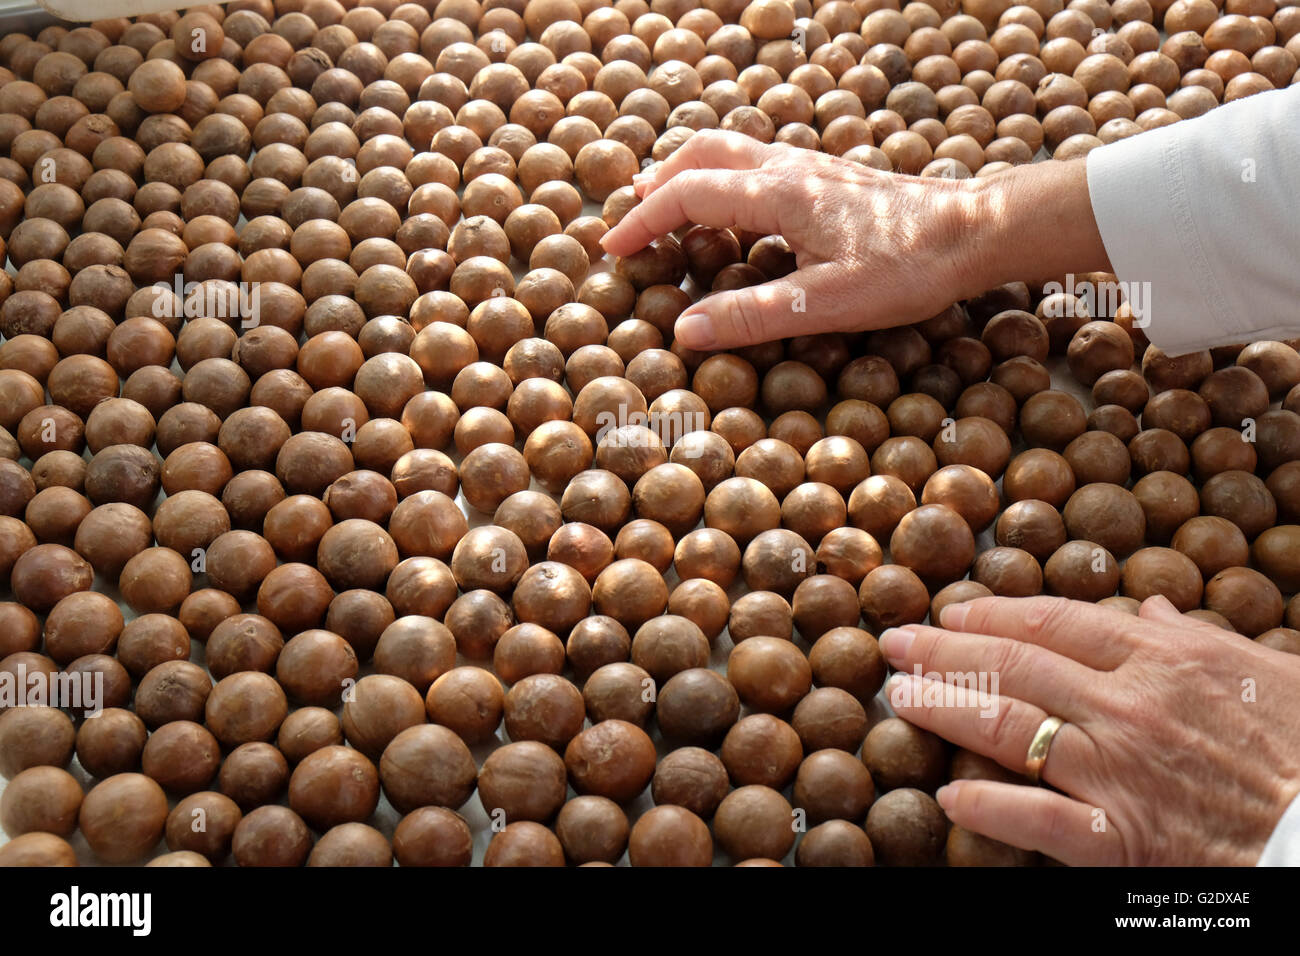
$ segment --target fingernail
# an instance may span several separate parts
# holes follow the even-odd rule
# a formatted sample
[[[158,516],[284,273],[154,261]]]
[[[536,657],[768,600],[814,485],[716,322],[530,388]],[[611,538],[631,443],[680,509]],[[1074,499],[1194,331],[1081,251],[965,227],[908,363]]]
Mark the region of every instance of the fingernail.
[[[879,642],[882,653],[892,663],[904,660],[915,638],[915,633],[907,628],[890,628],[880,635]]]
[[[941,610],[939,623],[942,627],[953,630],[961,630],[969,609],[961,603],[949,604]]]
[[[675,337],[681,340],[683,344],[689,348],[697,350],[705,350],[713,348],[716,343],[716,339],[711,321],[707,315],[696,313],[688,313],[680,316],[676,322],[674,331]]]
[[[935,798],[945,812],[950,810],[956,800],[958,783],[954,782],[941,787],[936,791]]]

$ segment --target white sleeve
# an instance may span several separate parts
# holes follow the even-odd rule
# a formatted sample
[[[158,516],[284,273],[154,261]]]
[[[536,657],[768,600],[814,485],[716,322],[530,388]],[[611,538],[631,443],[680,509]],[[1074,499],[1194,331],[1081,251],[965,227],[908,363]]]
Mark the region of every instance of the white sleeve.
[[[1300,796],[1297,796],[1290,804],[1272,833],[1256,866],[1300,866]]]
[[[1141,310],[1130,291],[1129,298],[1149,340],[1167,352],[1177,354],[1258,339],[1286,339],[1300,336],[1300,104],[1300,85],[1247,97],[1188,120],[1094,149],[1086,158],[1090,199],[1112,268],[1124,290],[1137,289],[1147,301]]]

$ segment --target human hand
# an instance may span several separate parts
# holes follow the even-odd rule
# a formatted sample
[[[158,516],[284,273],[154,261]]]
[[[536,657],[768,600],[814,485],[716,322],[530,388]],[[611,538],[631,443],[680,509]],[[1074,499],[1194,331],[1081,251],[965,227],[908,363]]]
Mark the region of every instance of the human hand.
[[[605,250],[616,255],[630,255],[658,236],[692,223],[782,235],[796,254],[798,269],[791,275],[750,288],[710,295],[686,310],[678,320],[674,335],[693,349],[729,348],[794,335],[884,327],[925,319],[962,298],[982,290],[969,237],[975,197],[974,180],[923,179],[882,172],[838,157],[780,144],[763,144],[741,133],[707,130],[696,133],[663,163],[638,177],[635,186],[643,201],[602,239]]]
[[[1180,614],[1163,596],[1145,600],[1137,617],[1094,605],[1055,598],[981,598],[943,610],[944,629],[911,625],[881,634],[882,651],[899,673],[887,687],[900,717],[1023,773],[1030,741],[1048,714],[1068,721],[1054,737],[1041,779],[1061,791],[978,780],[955,781],[940,789],[936,797],[954,824],[1073,865],[1255,865],[1280,816],[1300,790],[1300,657],[1263,648],[1242,637]],[[984,672],[999,675],[997,708],[968,700],[965,706],[925,706],[921,693],[930,681],[912,673],[918,665],[924,673]]]
[[[699,350],[737,347],[789,336],[887,327],[924,320],[958,301],[1015,279],[1109,266],[1093,217],[1083,162],[1051,162],[1019,167],[986,179],[952,180],[885,173],[845,159],[782,144],[763,144],[738,132],[700,130],[658,167],[637,176],[633,184],[642,201],[602,238],[603,249],[616,256],[631,255],[653,239],[690,223],[782,235],[796,254],[797,270],[788,276],[749,288],[710,295],[686,309],[677,322],[675,334],[684,346]]]

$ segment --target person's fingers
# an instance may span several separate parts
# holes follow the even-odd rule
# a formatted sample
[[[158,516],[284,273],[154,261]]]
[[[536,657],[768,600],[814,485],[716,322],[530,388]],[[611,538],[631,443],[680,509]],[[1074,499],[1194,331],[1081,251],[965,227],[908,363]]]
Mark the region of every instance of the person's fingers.
[[[694,134],[666,159],[637,177],[637,184],[644,183],[644,190],[638,189],[638,193],[643,196],[649,195],[675,176],[687,170],[707,169],[751,170],[760,166],[774,148],[738,131],[702,130]]]
[[[1039,596],[1023,598],[986,597],[947,606],[942,612],[941,623],[947,629],[1003,637],[1040,645],[1095,669],[1114,670],[1137,649],[1139,641],[1134,629],[1132,616],[1115,610],[1056,597]]]
[[[956,780],[939,789],[935,797],[951,821],[957,825],[1023,849],[1035,850],[1071,866],[1095,866],[1118,865],[1126,863],[1123,838],[1111,824],[1103,810],[1046,789],[980,780]]]
[[[803,306],[811,288],[815,288],[823,277],[821,264],[792,273],[788,276],[752,287],[709,295],[684,311],[675,323],[674,336],[684,346],[699,351],[740,347],[792,336],[829,330],[810,323],[809,314]],[[818,318],[824,322],[828,317],[822,313]]]
[[[1002,693],[1028,702],[1067,719],[1079,720],[1095,709],[1098,672],[1074,660],[1037,645],[1016,640],[915,625],[889,629],[880,635],[880,650],[894,668],[905,673],[960,675],[972,681],[979,677],[986,682],[997,681],[992,693]]]
[[[782,143],[761,143],[746,135],[718,130],[703,130],[693,135],[683,147],[672,153],[668,159],[651,165],[634,175],[632,185],[638,197],[642,198],[659,188],[674,175],[691,168],[754,169],[790,163],[826,165],[844,164],[848,162],[839,157]],[[719,136],[731,137],[734,141],[729,152],[717,150],[708,143],[710,139]],[[698,142],[703,154],[685,151],[688,145]],[[677,165],[671,166],[664,173],[665,165],[675,159],[679,160]]]
[[[1025,774],[1030,743],[1049,713],[1036,705],[999,693],[999,689],[991,680],[982,685],[975,679],[959,684],[908,674],[895,674],[887,685],[887,698],[898,716],[957,745],[987,756],[1015,773]],[[1056,732],[1040,775],[1048,784],[1071,790],[1083,781],[1083,771],[1094,753],[1091,739],[1075,724],[1068,722]]]
[[[656,237],[665,235],[688,223],[722,227],[738,226],[749,231],[765,234],[780,232],[776,204],[771,201],[770,186],[762,175],[724,170],[689,170],[676,176],[627,213],[619,223],[602,237],[601,244],[605,251],[616,256],[626,256],[638,251]]]

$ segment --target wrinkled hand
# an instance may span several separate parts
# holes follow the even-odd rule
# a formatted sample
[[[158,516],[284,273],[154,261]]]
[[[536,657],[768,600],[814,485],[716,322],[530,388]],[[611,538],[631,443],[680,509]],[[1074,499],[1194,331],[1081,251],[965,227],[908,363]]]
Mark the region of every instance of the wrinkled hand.
[[[643,201],[602,239],[605,250],[620,257],[640,250],[652,239],[688,224],[741,228],[752,232],[783,235],[797,256],[797,271],[783,278],[745,289],[711,295],[686,310],[677,322],[675,336],[693,349],[728,348],[795,335],[886,327],[925,319],[957,301],[982,291],[972,226],[978,219],[975,209],[979,180],[922,179],[882,172],[845,159],[781,144],[766,145],[742,134],[708,129],[697,133],[658,167],[638,177],[635,186]]]
[[[912,703],[895,707],[900,716],[951,741],[992,758],[1013,771],[1024,772],[1028,746],[1042,720],[1051,713],[1067,721],[1054,738],[1041,778],[1057,790],[973,780],[956,781],[939,790],[938,799],[953,823],[1022,848],[1036,850],[1073,865],[1255,865],[1276,822],[1300,789],[1300,658],[1261,647],[1243,637],[1181,615],[1163,596],[1146,600],[1138,617],[1085,603],[1038,597],[1021,599],[985,598],[945,608],[942,629],[913,626],[883,633],[880,646],[899,671],[889,686],[892,701],[898,688],[910,688]],[[924,706],[916,695],[929,681],[913,674],[918,663],[925,673],[991,672],[999,676],[997,716],[980,716],[981,706],[971,700],[966,707]]]

